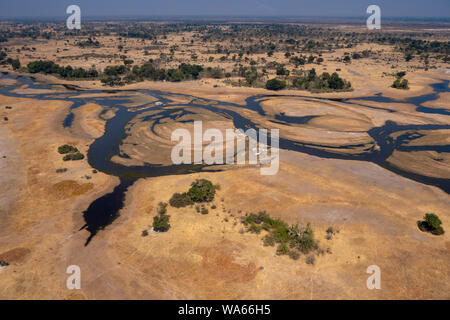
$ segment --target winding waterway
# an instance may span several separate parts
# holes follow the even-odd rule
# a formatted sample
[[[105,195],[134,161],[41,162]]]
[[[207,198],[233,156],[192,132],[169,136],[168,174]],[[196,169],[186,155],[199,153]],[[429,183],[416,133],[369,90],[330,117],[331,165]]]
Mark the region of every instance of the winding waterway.
[[[111,192],[95,200],[83,213],[85,224],[82,228],[88,230],[90,235],[86,241],[87,246],[97,232],[114,221],[123,205],[127,188],[140,178],[221,170],[217,166],[213,168],[206,165],[157,165],[127,166],[110,160],[115,156],[128,157],[120,152],[120,145],[127,136],[125,129],[128,122],[143,112],[155,111],[151,118],[154,120],[152,130],[156,122],[169,118],[174,120],[189,112],[183,108],[202,108],[231,119],[235,127],[245,129],[251,128],[259,129],[257,125],[229,107],[248,109],[257,113],[261,116],[267,116],[260,104],[271,95],[260,95],[249,97],[243,105],[199,98],[187,95],[148,90],[123,91],[83,90],[79,91],[73,86],[64,86],[71,91],[44,93],[17,93],[12,91],[19,88],[42,89],[51,89],[59,85],[39,84],[30,77],[14,77],[4,72],[0,77],[18,80],[14,85],[0,86],[0,94],[13,97],[28,98],[43,100],[63,100],[72,102],[71,110],[87,103],[93,103],[115,110],[115,116],[106,121],[105,134],[94,141],[88,151],[87,158],[90,165],[97,170],[120,178],[120,184]],[[339,147],[298,142],[280,137],[279,149],[291,150],[325,158],[368,161],[376,164],[399,175],[425,184],[437,186],[447,193],[450,193],[450,180],[426,176],[404,170],[394,166],[387,161],[395,150],[404,152],[423,151],[450,152],[450,145],[408,146],[409,142],[424,135],[410,132],[430,130],[450,129],[450,125],[427,124],[423,125],[399,125],[391,121],[387,121],[383,126],[372,128],[367,132],[379,147],[367,149],[360,153],[350,154],[340,152],[336,149],[361,147],[361,145]],[[407,103],[415,105],[417,112],[450,115],[450,109],[429,108],[422,105],[426,102],[436,100],[440,92],[449,92],[449,80],[431,85],[434,93],[398,101],[380,95],[351,99],[388,103]],[[125,106],[136,92],[154,97],[159,101],[160,105],[132,107]],[[280,113],[269,121],[285,125],[300,125],[305,124],[316,116],[293,117]],[[168,97],[177,95],[187,97],[192,102],[177,104],[177,109],[182,110],[181,114],[168,111],[165,107],[172,101]],[[297,97],[306,99],[319,99],[323,101],[338,101],[345,104],[355,104],[345,99],[330,99],[285,95],[291,97]],[[119,96],[109,97],[86,97],[86,95],[95,93],[119,93]],[[65,127],[71,127],[75,115],[70,112],[61,125]],[[387,108],[364,106],[393,112],[397,111]],[[392,138],[392,133],[403,132],[396,139]],[[198,103],[199,100],[208,103]],[[77,96],[83,94],[83,98]]]

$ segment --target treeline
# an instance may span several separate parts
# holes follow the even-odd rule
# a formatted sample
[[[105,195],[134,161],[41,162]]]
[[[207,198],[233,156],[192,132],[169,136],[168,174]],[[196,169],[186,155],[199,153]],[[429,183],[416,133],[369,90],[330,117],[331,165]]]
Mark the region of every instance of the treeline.
[[[287,81],[278,79],[271,79],[267,81],[265,87],[269,90],[279,90],[283,89],[287,87],[304,90],[319,91],[330,91],[347,90],[351,88],[351,83],[339,77],[339,75],[335,72],[330,75],[329,73],[325,72],[320,75],[317,74],[314,68],[308,71],[304,71],[301,75],[289,78],[289,84]]]
[[[135,66],[131,68],[127,65],[107,66],[101,74],[95,69],[74,68],[70,66],[63,67],[51,61],[46,61],[40,60],[31,62],[27,66],[28,72],[33,73],[55,74],[65,78],[100,78],[102,83],[110,85],[121,85],[132,82],[145,80],[162,81],[179,81],[199,78],[201,73],[206,76],[214,77],[215,72],[209,68],[204,70],[203,66],[181,63],[178,68],[173,68],[169,69],[159,68],[151,61],[140,66]]]
[[[5,65],[5,64],[9,64],[12,66],[13,70],[18,70],[21,66],[19,59],[17,59],[7,58],[6,48],[4,51],[1,47],[0,49],[0,64]]]
[[[51,61],[46,61],[38,60],[40,61],[35,61],[28,63],[27,68],[28,72],[33,73],[56,74],[64,78],[96,78],[100,75],[97,70],[93,68],[87,70],[83,68],[79,67],[80,68],[74,68],[70,66],[63,67]]]
[[[113,66],[105,68],[104,72],[101,78],[102,83],[110,85],[120,85],[127,83],[146,80],[161,81],[170,81],[175,82],[193,79],[198,79],[204,70],[203,66],[199,65],[194,65],[183,63],[178,66],[178,68],[172,68],[168,69],[160,68],[151,60],[141,66],[134,66],[131,69],[126,66]]]
[[[140,66],[119,65],[115,66],[107,66],[101,74],[93,68],[87,70],[82,68],[74,68],[70,66],[63,67],[51,61],[44,61],[40,60],[31,62],[27,65],[28,72],[33,73],[55,74],[65,78],[100,78],[101,82],[107,85],[114,86],[119,86],[128,83],[146,80],[159,81],[167,81],[176,82],[186,80],[194,80],[202,77],[213,78],[231,77],[231,74],[225,72],[219,68],[205,68],[201,65],[181,63],[177,68],[159,68],[157,63],[152,60]],[[351,83],[343,79],[335,72],[331,74],[325,72],[320,75],[317,74],[314,68],[308,71],[304,71],[293,76],[289,76],[290,72],[281,66],[277,70],[277,75],[282,76],[285,80],[272,79],[266,82],[263,79],[264,74],[259,73],[253,65],[251,68],[241,67],[237,74],[245,79],[245,83],[239,82],[239,85],[244,85],[261,87],[265,86],[268,90],[279,90],[287,87],[306,90],[315,90],[326,91],[345,90],[351,88]],[[20,67],[20,62],[17,67]]]
[[[292,82],[293,87],[300,89],[315,90],[333,90],[331,91],[339,90],[343,90],[351,88],[351,83],[339,77],[339,75],[335,72],[330,75],[328,72],[324,72],[320,75],[317,74],[314,68],[310,70],[305,72],[301,75],[303,76],[295,77]]]

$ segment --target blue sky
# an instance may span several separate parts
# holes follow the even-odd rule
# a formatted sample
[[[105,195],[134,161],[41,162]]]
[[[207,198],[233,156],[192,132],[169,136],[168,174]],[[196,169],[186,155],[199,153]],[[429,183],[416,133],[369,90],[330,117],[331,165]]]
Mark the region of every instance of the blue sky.
[[[0,0],[0,17],[6,18],[21,17],[59,17],[63,18],[67,16],[65,12],[68,5],[73,4],[79,5],[82,13],[85,17],[94,16],[110,17],[125,16],[165,16],[170,15],[183,16],[202,15],[225,16],[295,16],[300,17],[311,16],[334,17],[359,17],[366,16],[366,8],[371,4],[380,5],[383,17],[423,17],[450,18],[450,0],[385,0],[377,1],[355,0],[227,0],[79,0]]]

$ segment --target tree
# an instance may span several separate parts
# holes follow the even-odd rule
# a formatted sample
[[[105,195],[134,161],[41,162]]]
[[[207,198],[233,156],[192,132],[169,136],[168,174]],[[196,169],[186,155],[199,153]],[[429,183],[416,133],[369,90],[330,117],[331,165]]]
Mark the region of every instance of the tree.
[[[275,78],[274,79],[268,80],[266,83],[266,89],[271,90],[280,90],[285,88],[286,86],[286,82],[284,81],[279,80]]]
[[[158,210],[157,208],[158,215],[154,216],[153,221],[153,225],[152,225],[154,230],[160,232],[165,232],[169,230],[171,226],[169,225],[170,216],[166,214],[167,212],[167,203],[161,202],[158,205]]]
[[[420,230],[425,232],[429,232],[435,235],[441,235],[445,232],[441,225],[443,223],[442,222],[436,214],[432,213],[426,213],[423,221],[418,221],[417,223]]]
[[[195,202],[209,202],[213,200],[214,198],[216,189],[215,188],[211,181],[204,179],[197,179],[191,184],[191,188],[189,189],[188,194],[191,200]]]
[[[408,85],[408,80],[406,79],[396,78],[398,79],[394,80],[392,87],[398,89],[403,89],[405,90],[409,88]]]
[[[174,193],[169,201],[170,205],[177,208],[182,207],[184,207],[193,204],[193,202],[188,193],[184,192],[185,193]]]
[[[160,232],[167,232],[170,228],[171,227],[169,223],[170,216],[165,214],[161,215],[154,216],[153,221],[153,225],[152,225],[154,230]]]

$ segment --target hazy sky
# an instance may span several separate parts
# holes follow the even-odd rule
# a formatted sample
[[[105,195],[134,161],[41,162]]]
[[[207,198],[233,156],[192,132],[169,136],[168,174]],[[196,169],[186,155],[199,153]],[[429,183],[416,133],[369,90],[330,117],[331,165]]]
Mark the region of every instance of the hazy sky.
[[[122,16],[135,16],[184,15],[245,16],[291,16],[356,17],[366,16],[366,8],[371,4],[378,4],[381,8],[382,16],[389,17],[429,17],[450,18],[450,0],[385,0],[377,1],[355,0],[79,0],[0,0],[0,17],[66,17],[66,9],[68,5],[75,4],[80,6],[82,15],[86,17],[93,16],[113,17]]]

